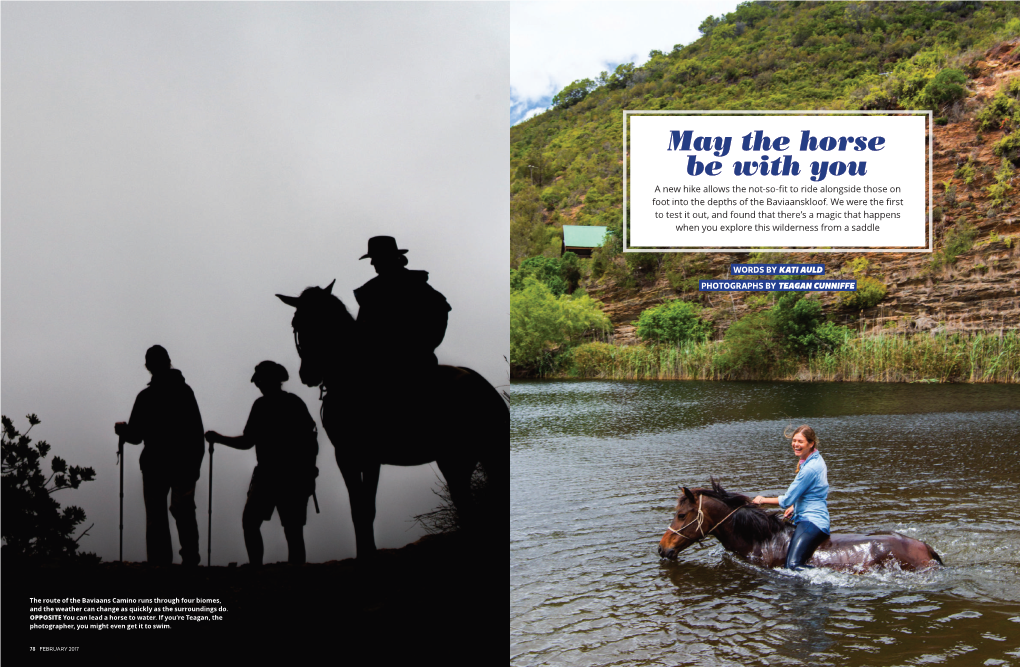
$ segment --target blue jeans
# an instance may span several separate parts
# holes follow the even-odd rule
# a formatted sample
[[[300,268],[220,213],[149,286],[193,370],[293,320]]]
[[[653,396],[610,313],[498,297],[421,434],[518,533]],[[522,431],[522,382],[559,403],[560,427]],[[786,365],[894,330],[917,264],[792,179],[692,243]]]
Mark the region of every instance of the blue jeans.
[[[805,565],[816,549],[830,535],[808,521],[802,520],[797,524],[789,546],[785,565],[787,569],[796,571],[812,567]]]

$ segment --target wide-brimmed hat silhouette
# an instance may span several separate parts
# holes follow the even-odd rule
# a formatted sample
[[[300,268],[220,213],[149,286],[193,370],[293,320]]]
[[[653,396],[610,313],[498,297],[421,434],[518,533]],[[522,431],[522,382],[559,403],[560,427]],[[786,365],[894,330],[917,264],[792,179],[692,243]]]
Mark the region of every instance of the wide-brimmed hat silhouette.
[[[368,252],[358,259],[388,257],[393,257],[406,254],[408,250],[398,248],[394,237],[388,236],[377,236],[369,238],[368,245]]]

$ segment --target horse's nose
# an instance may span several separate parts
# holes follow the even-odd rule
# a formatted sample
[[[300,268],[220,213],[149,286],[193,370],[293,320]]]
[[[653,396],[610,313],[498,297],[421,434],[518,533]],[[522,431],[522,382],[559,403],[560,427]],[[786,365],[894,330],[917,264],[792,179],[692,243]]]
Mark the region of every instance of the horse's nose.
[[[658,553],[660,557],[664,558],[671,559],[675,558],[676,554],[676,550],[674,549],[664,550],[661,545],[658,548]]]

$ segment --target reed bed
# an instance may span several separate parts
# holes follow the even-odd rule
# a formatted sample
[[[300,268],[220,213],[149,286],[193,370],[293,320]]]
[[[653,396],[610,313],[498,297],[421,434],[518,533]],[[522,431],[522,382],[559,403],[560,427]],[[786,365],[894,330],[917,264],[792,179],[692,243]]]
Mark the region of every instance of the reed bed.
[[[812,357],[807,361],[806,370],[812,380],[831,381],[925,382],[1020,383],[1020,335],[1012,332],[1001,335],[984,333],[924,335],[909,336],[882,334],[853,338],[847,341],[835,352]]]
[[[728,370],[719,360],[725,344],[721,341],[678,345],[646,345],[616,346],[599,341],[575,347],[564,361],[560,377],[619,379],[730,380],[736,379],[761,380],[912,382],[1020,383],[1020,332],[1001,333],[896,335],[882,333],[847,337],[836,350],[801,359],[790,358],[778,359],[772,368],[755,372]]]
[[[582,345],[572,350],[566,377],[614,379],[723,379],[716,358],[721,342],[696,343],[688,343],[677,346],[657,345],[639,345],[619,346],[597,342]]]

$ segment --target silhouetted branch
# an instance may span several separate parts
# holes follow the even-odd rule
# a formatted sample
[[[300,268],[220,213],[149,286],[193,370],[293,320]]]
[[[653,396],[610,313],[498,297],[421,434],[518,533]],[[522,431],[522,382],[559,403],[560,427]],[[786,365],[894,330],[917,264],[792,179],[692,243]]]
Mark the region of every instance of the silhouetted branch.
[[[456,532],[467,528],[467,523],[453,502],[447,483],[437,476],[441,482],[439,490],[433,492],[441,501],[441,506],[431,511],[414,516],[414,521],[419,524],[431,535]],[[481,466],[477,466],[472,474],[470,486],[472,499],[476,506],[480,503],[487,485],[487,478]]]
[[[75,544],[76,543],[87,534],[92,527],[94,527],[94,523],[85,529],[79,537],[74,540]]]

